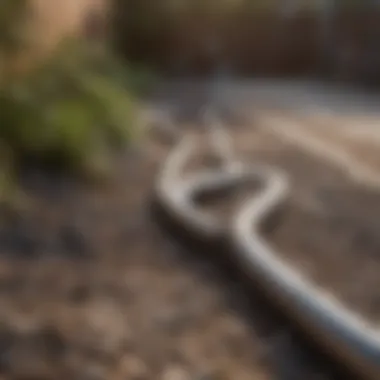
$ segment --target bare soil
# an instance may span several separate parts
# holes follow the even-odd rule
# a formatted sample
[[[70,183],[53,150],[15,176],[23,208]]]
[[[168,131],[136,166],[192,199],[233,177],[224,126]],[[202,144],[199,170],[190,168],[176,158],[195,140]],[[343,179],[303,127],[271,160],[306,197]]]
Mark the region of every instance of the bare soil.
[[[318,360],[319,355],[310,350],[258,300],[248,295],[234,279],[230,280],[205,258],[200,260],[186,254],[158,231],[151,219],[149,204],[151,189],[160,162],[169,148],[148,139],[143,147],[131,149],[115,168],[109,184],[101,188],[93,189],[64,178],[49,178],[37,171],[24,177],[25,189],[29,197],[29,207],[21,212],[3,210],[0,228],[0,378],[5,380],[112,379],[160,379],[164,380],[207,379],[211,380],[244,379],[256,380],[299,379],[341,379],[336,373]]]

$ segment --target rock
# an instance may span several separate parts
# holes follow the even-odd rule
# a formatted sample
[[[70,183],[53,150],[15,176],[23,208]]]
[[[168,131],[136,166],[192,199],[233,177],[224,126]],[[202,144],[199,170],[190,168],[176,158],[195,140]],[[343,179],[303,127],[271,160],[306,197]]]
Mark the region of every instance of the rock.
[[[86,367],[80,375],[79,377],[78,375],[78,380],[103,380],[108,378],[107,374],[107,370],[103,366],[95,364],[91,364],[93,365],[87,365]]]
[[[36,341],[39,345],[45,352],[46,356],[52,359],[58,359],[58,360],[62,358],[66,351],[66,344],[60,332],[56,328],[48,326],[46,326],[38,332],[36,337]]]
[[[182,310],[173,309],[175,310],[161,310],[156,317],[157,322],[162,329],[167,333],[171,335],[175,335],[180,333],[188,325],[191,320],[192,315],[186,310],[180,309]]]
[[[15,335],[2,356],[3,365],[8,373],[12,375],[12,378],[19,379],[49,379],[53,377],[56,370],[61,365],[66,346],[58,331],[49,327],[45,327],[36,331]]]
[[[60,230],[58,238],[60,242],[60,245],[63,251],[69,255],[74,258],[78,258],[83,256],[87,251],[87,243],[83,233],[81,232],[79,228],[73,225],[63,225]]]
[[[84,285],[78,285],[71,288],[68,292],[68,299],[75,304],[80,304],[88,300],[90,297],[91,292],[88,286]]]
[[[43,242],[37,235],[35,229],[30,224],[23,220],[18,219],[0,231],[0,250],[20,258],[34,258],[38,256],[43,247]]]
[[[121,361],[119,371],[120,375],[125,377],[126,379],[135,380],[142,380],[149,379],[150,376],[148,367],[143,360],[136,355],[130,354],[123,357]]]
[[[191,376],[189,374],[185,369],[180,366],[176,365],[174,365],[165,369],[161,378],[161,380],[191,380]]]
[[[9,331],[3,328],[0,332],[0,373],[7,371],[9,368],[9,353],[11,349],[14,342],[14,334],[13,334]]]
[[[220,373],[217,371],[213,372],[203,372],[198,374],[193,377],[193,380],[224,380],[224,376]]]

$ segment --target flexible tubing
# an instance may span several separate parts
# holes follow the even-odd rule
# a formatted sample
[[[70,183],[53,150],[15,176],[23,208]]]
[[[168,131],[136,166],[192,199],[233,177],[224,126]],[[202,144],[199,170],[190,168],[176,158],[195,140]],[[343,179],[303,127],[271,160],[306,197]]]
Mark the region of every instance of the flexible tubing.
[[[380,380],[380,339],[378,330],[362,317],[352,312],[329,293],[313,283],[292,266],[287,264],[281,257],[260,234],[260,229],[266,221],[285,201],[289,193],[289,181],[286,175],[275,168],[266,166],[226,165],[216,170],[206,170],[192,175],[184,179],[180,179],[183,167],[196,150],[196,142],[190,137],[185,135],[170,153],[159,174],[155,189],[155,198],[164,210],[181,226],[197,237],[210,240],[229,239],[231,243],[231,254],[238,267],[248,275],[255,284],[259,284],[264,292],[295,322],[310,336],[322,346],[328,354],[359,375],[371,380]],[[233,217],[229,228],[222,225],[218,219],[200,210],[196,205],[195,198],[203,192],[211,192],[252,179],[261,181],[262,189],[253,198],[243,204]]]

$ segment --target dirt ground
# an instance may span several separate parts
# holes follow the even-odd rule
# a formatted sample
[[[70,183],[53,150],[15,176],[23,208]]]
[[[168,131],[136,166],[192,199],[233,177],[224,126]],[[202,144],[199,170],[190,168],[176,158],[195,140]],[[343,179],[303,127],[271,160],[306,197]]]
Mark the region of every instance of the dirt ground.
[[[338,379],[337,375],[316,360],[289,329],[268,314],[264,306],[246,293],[239,284],[222,276],[216,267],[206,260],[198,260],[186,254],[158,231],[151,219],[148,204],[151,186],[159,163],[167,149],[148,141],[143,149],[132,149],[116,169],[109,186],[94,190],[56,178],[48,180],[37,172],[25,179],[25,185],[30,201],[30,207],[22,213],[4,213],[0,231],[0,379],[13,380],[90,379],[161,379],[166,380],[199,379],[252,379],[257,380],[282,379],[289,375],[294,379],[319,379],[322,375],[327,379]]]
[[[160,231],[151,217],[149,206],[152,185],[159,165],[170,147],[149,137],[142,146],[131,149],[115,168],[110,184],[99,189],[91,189],[67,179],[49,178],[36,171],[25,178],[25,188],[30,199],[30,207],[21,213],[4,211],[0,226],[0,378],[6,380],[106,379],[219,380],[237,379],[266,380],[328,380],[349,379],[324,363],[320,352],[313,350],[258,298],[208,259],[184,250]],[[291,262],[303,268],[308,261],[311,275],[317,276],[322,265],[333,260],[337,276],[327,275],[321,280],[335,291],[353,295],[341,284],[351,283],[355,274],[356,292],[359,288],[358,264],[361,264],[360,286],[368,301],[357,304],[365,309],[374,297],[369,291],[369,281],[379,281],[367,273],[376,271],[376,234],[371,235],[366,226],[376,227],[377,196],[351,186],[336,172],[296,151],[280,145],[270,137],[257,131],[254,125],[243,127],[231,121],[241,155],[253,161],[271,162],[288,169],[295,183],[288,213],[280,227],[268,237]],[[345,248],[355,237],[358,249],[352,253]],[[220,212],[216,203],[212,212]]]

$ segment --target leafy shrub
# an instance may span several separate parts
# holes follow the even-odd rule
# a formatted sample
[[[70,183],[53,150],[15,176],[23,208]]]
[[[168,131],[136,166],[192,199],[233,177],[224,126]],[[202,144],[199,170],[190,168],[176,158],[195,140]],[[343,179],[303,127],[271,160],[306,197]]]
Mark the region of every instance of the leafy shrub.
[[[44,163],[49,163],[74,170],[89,171],[96,171],[95,162],[110,160],[116,148],[125,146],[137,131],[133,97],[125,84],[133,74],[120,65],[116,65],[116,61],[108,58],[105,52],[94,54],[84,45],[76,46],[71,45],[64,47],[48,61],[25,77],[8,84],[0,90],[0,141],[10,149],[16,162],[31,158]],[[100,69],[108,65],[108,71]],[[109,74],[118,72],[118,76]],[[116,68],[113,72],[110,67]]]
[[[25,31],[23,27],[26,23],[26,18],[28,17],[29,11],[27,0],[2,0],[0,3],[0,48],[2,52],[13,52],[17,50],[25,44],[27,36],[25,35]]]

